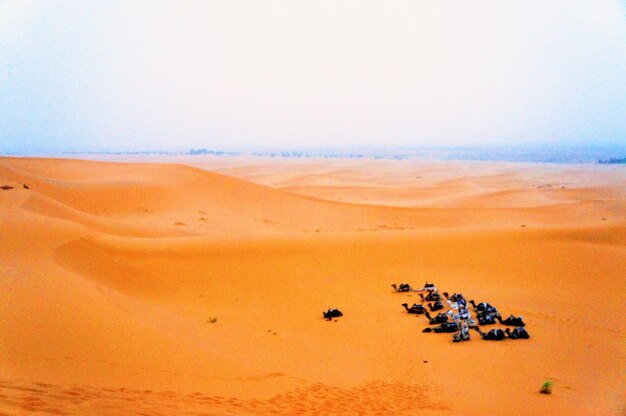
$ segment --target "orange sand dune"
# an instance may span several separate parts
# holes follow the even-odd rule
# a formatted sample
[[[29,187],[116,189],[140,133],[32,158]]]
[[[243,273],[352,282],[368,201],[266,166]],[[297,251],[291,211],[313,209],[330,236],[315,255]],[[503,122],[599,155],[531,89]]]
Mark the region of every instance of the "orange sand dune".
[[[175,157],[119,163],[53,159],[0,158],[0,183],[16,187],[0,193],[0,365],[0,414],[52,413],[57,414],[459,414],[623,414],[626,323],[619,316],[624,306],[626,252],[626,170],[618,167],[365,161],[343,160],[315,161]],[[440,288],[497,305],[503,314],[523,315],[532,338],[524,341],[485,342],[472,333],[472,341],[455,345],[448,334],[422,334],[426,319],[405,314],[400,303],[418,301],[416,294],[392,294],[389,283],[404,281],[420,284],[433,279]],[[321,311],[336,306],[346,314],[335,322],[322,320]],[[546,380],[554,380],[554,395],[539,395],[538,387]]]

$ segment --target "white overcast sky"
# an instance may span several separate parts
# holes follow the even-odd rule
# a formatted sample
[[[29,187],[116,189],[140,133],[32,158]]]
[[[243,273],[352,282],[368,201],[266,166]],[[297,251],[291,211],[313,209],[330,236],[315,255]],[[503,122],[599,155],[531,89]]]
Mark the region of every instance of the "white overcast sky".
[[[199,147],[219,149],[384,146],[420,146],[506,144],[620,144],[626,142],[626,4],[620,0],[462,1],[187,1],[0,1],[0,151],[21,153],[71,150],[182,150]]]

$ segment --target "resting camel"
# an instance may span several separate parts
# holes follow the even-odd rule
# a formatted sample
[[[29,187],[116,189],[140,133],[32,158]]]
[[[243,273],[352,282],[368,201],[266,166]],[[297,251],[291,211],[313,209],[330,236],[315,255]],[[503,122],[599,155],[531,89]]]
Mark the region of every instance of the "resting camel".
[[[409,292],[414,291],[408,283],[400,283],[400,285],[393,284],[391,285],[394,290],[394,291],[402,293],[405,292]]]
[[[527,332],[525,328],[521,327],[517,327],[512,331],[509,330],[511,329],[506,327],[505,332],[509,338],[514,339],[529,339],[530,337],[529,333]]]
[[[477,305],[473,299],[471,300],[469,300],[469,302],[472,306],[476,312],[481,312],[485,310],[491,306],[491,305],[485,302],[482,302],[478,304]]]
[[[495,316],[497,317],[496,318],[500,323],[504,325],[511,326],[524,327],[525,323],[523,322],[523,318],[522,316],[516,317],[512,315],[511,315],[507,318],[503,320],[499,314]]]
[[[458,324],[455,322],[446,322],[434,328],[426,328],[421,332],[430,332],[434,331],[436,333],[451,333],[456,332],[460,329],[459,328]]]
[[[490,307],[492,308],[487,309],[482,312],[476,312],[477,314],[477,316],[482,316],[486,317],[488,316],[494,318],[499,314],[498,310],[494,307]]]
[[[470,300],[469,302],[473,307],[474,311],[476,312],[477,316],[496,315],[498,312],[496,308],[488,303],[484,302],[477,304],[473,301],[475,300]]]
[[[440,310],[444,308],[443,303],[439,300],[433,303],[435,304],[428,303],[428,307],[432,312]]]
[[[424,306],[419,304],[415,304],[415,303],[409,308],[407,303],[403,303],[402,306],[406,309],[409,314],[423,314],[427,311],[426,310]]]
[[[479,325],[492,325],[496,323],[496,322],[495,318],[491,315],[484,315],[482,316],[478,316],[478,321]]]
[[[420,293],[419,295],[422,300],[425,301],[429,302],[432,301],[439,301],[441,300],[441,296],[439,293],[435,292],[430,292],[425,296]]]
[[[449,292],[443,292],[444,297],[447,299],[452,301],[453,302],[457,302],[459,298],[460,299],[464,299],[463,295],[461,294],[454,293],[454,294],[450,296],[448,293]]]
[[[473,328],[478,332],[483,340],[497,340],[495,341],[503,340],[505,337],[505,332],[501,329],[493,329],[487,332],[488,333],[483,332],[477,327]]]
[[[447,323],[448,321],[448,317],[446,313],[440,313],[433,318],[429,313],[430,312],[426,311],[424,312],[425,316],[429,319],[429,324],[432,325]]]
[[[323,315],[325,319],[330,320],[333,318],[339,317],[343,316],[343,313],[339,310],[334,308],[330,308],[332,309],[328,309],[326,312],[323,312]]]
[[[441,296],[439,293],[435,292],[427,292],[429,293],[425,296],[420,293],[420,298],[421,298],[427,302],[435,302],[439,300],[441,300]]]
[[[420,289],[417,290],[420,291],[426,291],[432,293],[434,293],[438,291],[434,283],[427,283],[427,281],[424,285],[424,287]]]

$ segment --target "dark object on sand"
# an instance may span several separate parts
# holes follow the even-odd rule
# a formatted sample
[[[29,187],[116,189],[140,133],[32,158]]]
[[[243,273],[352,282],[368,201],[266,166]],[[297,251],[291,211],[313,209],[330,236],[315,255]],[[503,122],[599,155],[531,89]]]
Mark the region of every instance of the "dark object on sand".
[[[437,292],[437,289],[434,283],[428,283],[426,282],[424,286],[423,290],[430,292]]]
[[[30,189],[28,185],[24,184],[23,183],[23,188],[26,189]]]
[[[496,323],[496,322],[495,318],[491,315],[485,315],[483,316],[478,316],[478,324],[481,325],[492,325]]]
[[[529,333],[527,332],[525,328],[521,327],[517,327],[512,330],[511,332],[510,328],[505,328],[505,332],[509,338],[514,339],[529,339],[530,337]]]
[[[509,326],[523,327],[526,324],[523,322],[523,318],[522,316],[516,317],[512,315],[511,315],[507,318],[503,320],[499,314],[495,316],[497,317],[496,318],[501,324]]]
[[[12,186],[4,185],[0,187],[0,189],[4,190],[8,190],[15,189]]]
[[[420,293],[419,295],[422,300],[425,301],[430,302],[435,301],[439,301],[441,300],[441,296],[439,293],[435,292],[430,292],[425,296]]]
[[[501,329],[493,329],[486,333],[481,331],[478,327],[474,327],[473,329],[475,329],[481,336],[483,340],[492,340],[499,341],[504,339],[506,335],[504,331]]]
[[[550,381],[545,381],[542,385],[540,391],[540,393],[545,394],[551,394],[552,392],[552,387],[553,383]]]
[[[439,300],[433,303],[435,304],[428,303],[428,308],[431,309],[429,310],[434,312],[440,310],[441,310],[444,308],[443,303]]]
[[[402,293],[404,292],[408,292],[412,291],[412,290],[411,286],[407,283],[401,283],[399,286],[395,284],[393,284],[391,285],[394,290],[394,291]]]
[[[323,315],[325,319],[330,320],[333,318],[339,317],[343,316],[343,313],[339,310],[334,308],[330,308],[332,309],[328,309],[326,312],[323,312]]]
[[[468,328],[464,328],[454,334],[453,335],[453,342],[458,342],[469,341],[470,339],[470,335],[469,330]]]
[[[457,302],[460,299],[464,299],[463,295],[458,293],[455,293],[451,295],[450,296],[448,292],[443,292],[444,297],[449,300],[453,302]]]
[[[429,320],[429,324],[432,325],[442,324],[448,322],[448,315],[445,313],[440,313],[433,318],[428,312],[429,311],[425,311],[425,315]]]
[[[422,332],[426,332],[445,333],[451,333],[456,332],[460,329],[459,328],[458,324],[455,322],[446,322],[448,323],[443,323],[437,327],[433,328],[427,328],[422,331]]]
[[[469,302],[478,316],[489,314],[495,314],[497,313],[497,309],[493,306],[488,303],[484,302],[477,304],[473,300],[469,300]]]
[[[409,308],[407,303],[403,303],[402,306],[406,309],[407,313],[412,314],[423,314],[427,311],[426,310],[423,305],[418,304],[414,304]]]
[[[457,303],[460,308],[466,308],[467,306],[467,302],[463,295],[461,294],[454,293],[453,295],[449,296],[447,292],[443,292],[444,297],[449,301],[454,302],[452,303]]]

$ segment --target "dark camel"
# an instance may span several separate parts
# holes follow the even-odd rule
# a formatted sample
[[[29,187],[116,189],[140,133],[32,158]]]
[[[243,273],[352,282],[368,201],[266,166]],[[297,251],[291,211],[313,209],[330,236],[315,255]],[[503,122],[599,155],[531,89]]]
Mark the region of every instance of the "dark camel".
[[[431,311],[435,312],[434,311],[442,310],[444,308],[443,303],[439,300],[433,303],[435,304],[429,303],[428,302],[428,307]]]
[[[461,294],[454,293],[454,294],[450,296],[448,292],[443,292],[444,297],[448,300],[451,300],[452,302],[456,302],[458,298],[463,298],[463,295]]]
[[[407,303],[403,303],[402,306],[406,309],[409,314],[423,314],[427,311],[426,310],[423,305],[418,304],[414,304],[409,308]]]
[[[459,327],[457,323],[455,322],[445,322],[447,323],[443,323],[437,327],[433,328],[427,328],[422,331],[423,332],[430,332],[434,331],[436,333],[453,333],[458,331]]]
[[[491,306],[491,305],[485,302],[482,302],[478,304],[477,305],[473,299],[471,300],[469,300],[469,302],[472,306],[476,312],[481,312],[485,310]]]
[[[514,339],[529,339],[530,337],[529,333],[527,332],[525,328],[521,327],[517,327],[512,330],[511,332],[510,328],[505,328],[505,332],[509,338]]]
[[[425,283],[425,284],[422,290],[430,292],[437,292],[437,288],[435,287],[434,283]]]
[[[445,313],[440,313],[433,318],[429,313],[428,311],[425,311],[425,315],[429,320],[429,324],[432,325],[447,323],[448,321],[448,315]]]
[[[439,293],[435,292],[430,292],[425,296],[420,293],[419,295],[422,300],[425,301],[430,302],[435,301],[439,301],[441,300],[441,296]]]
[[[489,331],[486,333],[481,331],[478,327],[474,327],[473,329],[475,329],[480,335],[483,340],[492,340],[499,341],[504,339],[506,335],[504,331],[501,329],[493,329]]]
[[[478,321],[479,325],[492,325],[496,323],[496,321],[494,317],[490,315],[486,315],[484,316],[478,316]]]
[[[339,317],[343,316],[343,313],[339,310],[335,308],[330,308],[332,309],[329,309],[325,312],[323,312],[323,315],[325,319],[330,320],[333,318]]]
[[[473,307],[474,311],[476,312],[477,316],[486,316],[490,315],[495,316],[498,312],[496,308],[488,303],[484,302],[477,304],[473,301],[475,300],[470,300],[469,302]]]
[[[408,283],[401,283],[399,286],[395,284],[393,284],[391,285],[394,290],[395,291],[401,293],[405,292],[409,292],[414,291]]]
[[[496,318],[501,324],[509,326],[523,327],[526,325],[524,324],[522,316],[518,317],[511,315],[507,318],[503,320],[500,315],[496,315]]]

